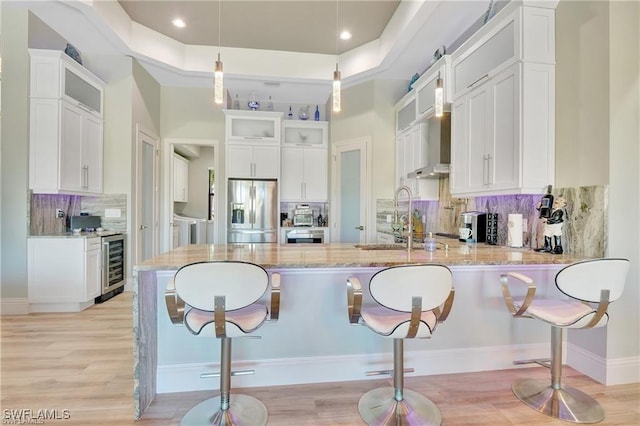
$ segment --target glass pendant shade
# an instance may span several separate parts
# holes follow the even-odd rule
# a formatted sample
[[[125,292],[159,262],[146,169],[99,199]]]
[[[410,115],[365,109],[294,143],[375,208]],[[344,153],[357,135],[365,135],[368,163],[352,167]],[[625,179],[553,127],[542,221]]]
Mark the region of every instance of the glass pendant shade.
[[[334,71],[333,88],[332,92],[333,108],[333,112],[341,112],[341,77],[339,69],[338,71],[338,66],[336,63],[336,70]]]
[[[214,82],[214,100],[216,104],[223,104],[223,65],[220,59],[220,55],[218,52],[218,58],[215,63]]]
[[[440,79],[440,73],[436,81],[435,98],[434,106],[435,110],[435,117],[442,117],[443,115],[444,102],[443,95],[443,83],[441,77]]]

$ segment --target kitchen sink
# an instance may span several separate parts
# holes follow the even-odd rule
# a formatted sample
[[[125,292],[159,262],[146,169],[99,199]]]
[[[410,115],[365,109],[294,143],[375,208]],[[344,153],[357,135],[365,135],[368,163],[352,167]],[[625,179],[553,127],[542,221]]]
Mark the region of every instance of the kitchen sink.
[[[407,248],[406,244],[393,244],[387,243],[389,244],[357,244],[353,246],[361,250],[406,250]]]

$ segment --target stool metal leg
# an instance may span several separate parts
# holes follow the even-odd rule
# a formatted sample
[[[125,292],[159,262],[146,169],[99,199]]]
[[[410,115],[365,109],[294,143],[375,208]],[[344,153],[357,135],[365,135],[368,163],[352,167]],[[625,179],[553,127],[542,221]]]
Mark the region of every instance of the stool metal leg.
[[[530,407],[548,416],[570,422],[579,423],[596,423],[602,421],[605,416],[604,410],[595,399],[579,390],[569,386],[561,386],[562,364],[562,337],[563,329],[558,327],[551,327],[551,386],[533,379],[522,379],[515,382],[512,387],[514,394],[524,403]]]
[[[205,400],[190,409],[181,420],[181,426],[217,426],[266,425],[268,415],[266,408],[262,402],[255,398],[245,395],[232,395],[230,391],[231,369],[231,338],[221,338],[221,362],[220,385],[220,396]]]
[[[403,339],[394,339],[394,370],[393,374],[394,388],[389,387],[373,389],[362,396],[358,405],[360,416],[369,425],[391,426],[410,425],[424,426],[441,424],[441,413],[434,403],[419,393],[403,388],[404,376]]]

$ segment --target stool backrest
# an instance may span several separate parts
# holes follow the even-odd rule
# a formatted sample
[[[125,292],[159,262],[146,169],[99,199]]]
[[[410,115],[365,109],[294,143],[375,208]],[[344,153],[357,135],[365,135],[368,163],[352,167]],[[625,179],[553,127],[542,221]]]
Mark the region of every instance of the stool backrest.
[[[269,280],[267,272],[261,267],[252,263],[236,261],[213,261],[195,263],[184,266],[177,271],[174,278],[176,293],[186,304],[198,309],[206,311],[214,311],[214,302],[215,296],[225,296],[225,310],[233,310],[248,306],[259,300],[267,291]]]
[[[387,268],[376,273],[369,282],[369,290],[371,295],[379,304],[398,311],[411,312],[412,308],[412,297],[422,296],[422,311],[431,310],[443,304],[449,295],[452,288],[453,281],[451,272],[446,266],[433,264],[423,265],[405,265]]]
[[[556,286],[563,293],[573,298],[587,302],[596,303],[600,302],[601,290],[606,289],[610,290],[609,301],[615,301],[620,297],[623,291],[629,268],[629,262],[627,259],[615,258],[604,258],[578,262],[570,265],[559,271],[556,276]]]

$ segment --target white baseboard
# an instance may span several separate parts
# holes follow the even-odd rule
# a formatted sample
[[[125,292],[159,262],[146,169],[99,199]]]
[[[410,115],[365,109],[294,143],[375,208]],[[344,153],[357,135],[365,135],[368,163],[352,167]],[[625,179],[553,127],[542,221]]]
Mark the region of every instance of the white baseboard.
[[[603,384],[608,385],[612,385],[634,383],[640,382],[640,357],[630,357],[614,359],[606,359],[571,343],[567,343],[567,365]]]
[[[65,302],[43,303],[31,303],[29,306],[29,311],[32,313],[54,313],[59,312],[63,313],[74,312],[79,312],[93,305],[95,301],[91,300],[86,302]]]
[[[233,387],[251,387],[377,379],[385,376],[365,376],[366,371],[393,369],[392,353],[367,354],[246,361],[232,362],[232,371],[245,370],[256,370],[254,375],[233,376]],[[515,368],[513,360],[549,357],[549,344],[540,344],[482,347],[442,350],[405,351],[405,368],[414,368],[415,373],[408,373],[406,377],[485,371]],[[200,379],[200,374],[219,371],[219,363],[191,363],[186,364],[158,365],[157,376],[157,393],[164,393],[219,389],[219,378]]]
[[[28,298],[2,298],[0,301],[0,315],[24,315],[29,313],[29,305]]]

